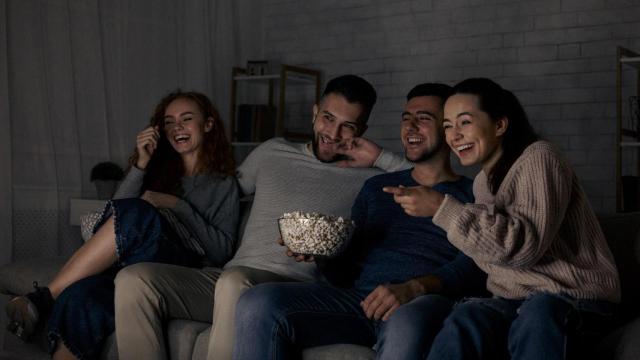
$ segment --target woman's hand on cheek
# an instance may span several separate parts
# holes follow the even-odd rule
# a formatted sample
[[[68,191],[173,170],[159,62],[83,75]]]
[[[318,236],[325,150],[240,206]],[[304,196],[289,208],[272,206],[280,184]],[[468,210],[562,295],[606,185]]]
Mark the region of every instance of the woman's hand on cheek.
[[[437,191],[425,186],[405,187],[401,185],[398,187],[388,186],[383,188],[383,191],[394,195],[394,201],[400,205],[408,215],[412,216],[427,217],[433,216],[437,211],[444,199],[444,195]]]
[[[144,170],[151,158],[158,144],[159,138],[160,138],[159,127],[155,126],[156,127],[147,127],[137,135],[136,144],[137,151],[138,157],[137,161],[135,165],[138,169]]]

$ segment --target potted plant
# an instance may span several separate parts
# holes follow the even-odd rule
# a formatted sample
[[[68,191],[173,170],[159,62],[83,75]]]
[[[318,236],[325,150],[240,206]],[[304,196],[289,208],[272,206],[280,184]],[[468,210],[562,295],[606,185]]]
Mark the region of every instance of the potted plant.
[[[114,163],[109,161],[96,164],[91,171],[90,180],[96,185],[97,195],[98,199],[105,200],[111,199],[117,187],[119,181],[123,180],[124,173],[121,167]]]

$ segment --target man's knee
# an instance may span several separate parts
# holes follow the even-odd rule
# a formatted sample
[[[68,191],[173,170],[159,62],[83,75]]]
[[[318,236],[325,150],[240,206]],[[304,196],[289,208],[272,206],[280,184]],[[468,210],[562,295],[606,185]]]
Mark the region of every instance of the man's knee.
[[[241,323],[243,318],[251,322],[262,321],[269,319],[273,320],[277,318],[283,309],[281,308],[287,302],[281,298],[281,293],[275,284],[262,284],[245,291],[239,299],[236,310],[236,315],[237,323]]]
[[[452,300],[440,295],[429,295],[417,298],[412,301],[401,306],[392,314],[387,322],[387,326],[400,329],[407,328],[417,328],[441,327],[444,320],[449,314],[454,303]]]
[[[451,314],[450,314],[446,320],[447,323],[452,324],[460,324],[465,323],[469,320],[473,318],[477,315],[477,312],[482,311],[478,305],[470,303],[461,303],[455,307]]]
[[[239,311],[241,309],[258,313],[273,313],[277,311],[280,305],[286,304],[280,296],[281,293],[278,289],[277,284],[262,284],[247,290],[240,298],[238,304]]]
[[[252,280],[249,271],[241,267],[233,267],[222,272],[216,284],[216,297],[223,296],[229,296],[238,297],[247,289],[252,286],[253,281]]]
[[[128,302],[139,303],[141,299],[158,297],[159,293],[154,290],[154,280],[158,275],[158,270],[154,268],[154,264],[148,263],[140,263],[128,266],[119,271],[114,281],[116,292],[116,305],[120,304],[124,304]]]
[[[382,326],[378,334],[377,346],[382,359],[390,356],[394,358],[413,358],[420,354],[428,352],[435,337],[442,327],[443,322],[449,313],[454,302],[450,299],[439,295],[426,295],[417,298],[399,307]]]

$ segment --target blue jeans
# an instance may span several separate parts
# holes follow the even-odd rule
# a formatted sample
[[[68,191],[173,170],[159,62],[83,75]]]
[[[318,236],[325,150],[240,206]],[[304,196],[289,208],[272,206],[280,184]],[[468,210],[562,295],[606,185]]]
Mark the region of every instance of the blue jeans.
[[[511,300],[500,298],[471,298],[455,306],[450,316],[446,320],[443,328],[434,341],[427,359],[546,359],[589,358],[588,352],[580,353],[588,342],[577,344],[581,340],[592,341],[597,339],[599,333],[606,331],[608,323],[612,320],[613,304],[602,301],[577,300],[567,296],[545,293],[537,293],[524,300]]]
[[[59,295],[54,304],[48,324],[48,334],[51,352],[55,351],[57,341],[63,341],[66,347],[79,359],[99,358],[104,340],[115,330],[114,313],[114,279],[118,271],[125,266],[141,262],[159,262],[193,267],[202,265],[201,257],[185,249],[175,237],[174,233],[155,208],[144,200],[131,199],[112,200],[99,225],[113,214],[118,262],[101,274],[88,277],[71,284]]]
[[[378,357],[382,359],[422,359],[453,305],[454,301],[445,297],[436,295],[421,296],[398,308],[388,321],[374,321],[367,319],[360,305],[361,301],[367,296],[368,292],[334,287],[326,284],[310,283],[273,283],[259,285],[247,291],[241,296],[236,309],[236,334],[233,355],[234,359],[299,359],[303,348],[340,343],[356,344],[370,347],[375,344],[378,352]]]

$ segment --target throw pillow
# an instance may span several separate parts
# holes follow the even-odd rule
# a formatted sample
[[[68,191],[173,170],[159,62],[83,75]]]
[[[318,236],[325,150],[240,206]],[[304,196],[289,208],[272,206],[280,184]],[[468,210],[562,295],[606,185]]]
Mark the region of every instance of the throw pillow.
[[[95,226],[102,217],[102,211],[98,212],[91,212],[81,215],[80,218],[81,235],[83,240],[86,242],[93,235]]]

